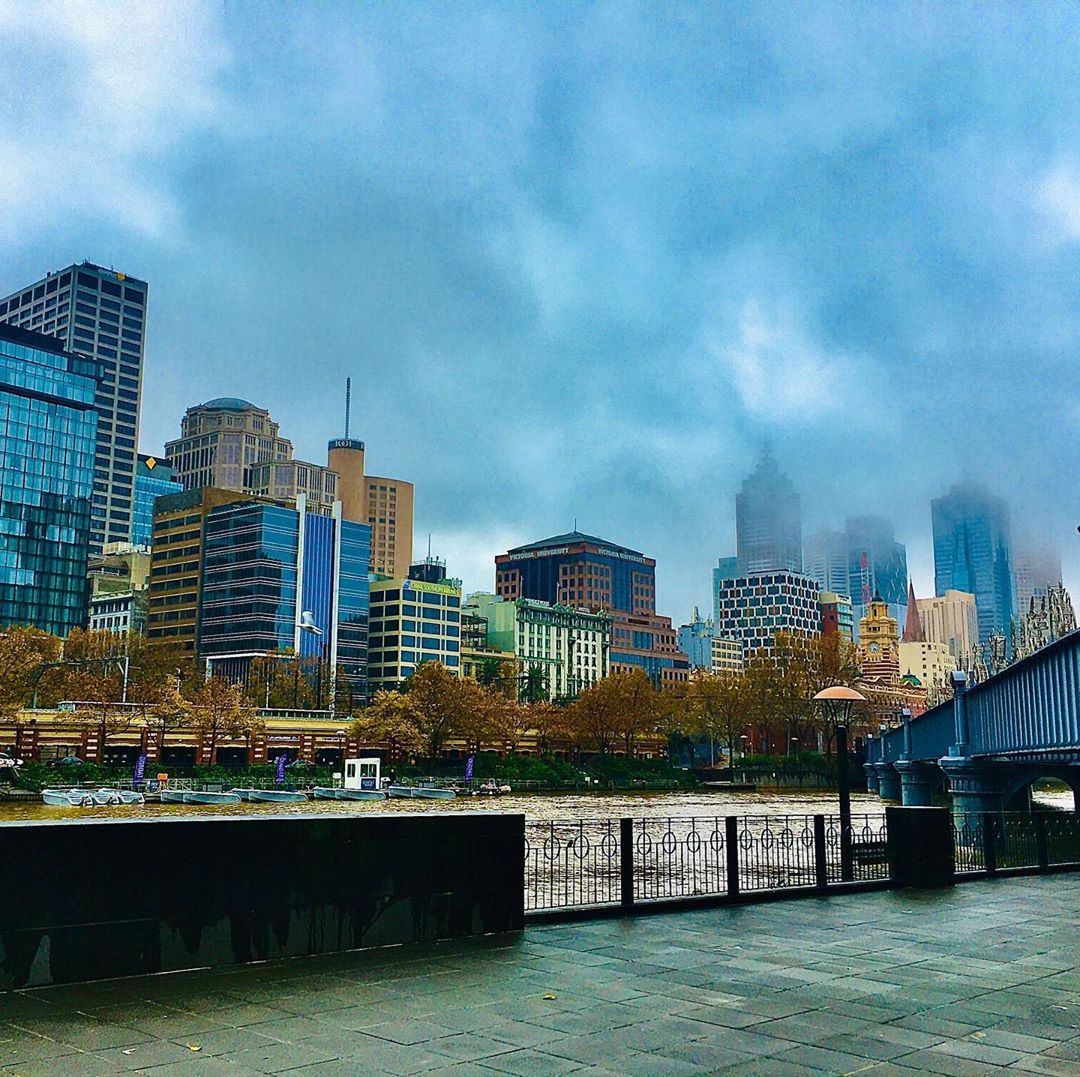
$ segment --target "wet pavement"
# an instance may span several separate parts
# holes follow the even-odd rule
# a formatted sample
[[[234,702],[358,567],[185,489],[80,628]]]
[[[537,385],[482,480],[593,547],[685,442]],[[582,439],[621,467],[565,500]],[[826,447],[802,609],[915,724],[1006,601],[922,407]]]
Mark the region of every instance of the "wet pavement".
[[[1002,1069],[1047,1074],[1080,1075],[1080,875],[969,882],[946,891],[853,894],[770,904],[530,927],[523,936],[342,955],[220,970],[0,994],[0,1075],[215,1074],[288,1073],[298,1075],[413,1074],[697,1074],[982,1074]]]

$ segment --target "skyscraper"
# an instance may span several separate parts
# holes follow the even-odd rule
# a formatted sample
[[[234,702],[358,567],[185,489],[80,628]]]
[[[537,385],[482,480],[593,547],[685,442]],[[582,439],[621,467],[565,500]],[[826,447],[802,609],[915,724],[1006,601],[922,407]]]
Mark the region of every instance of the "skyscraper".
[[[105,543],[130,541],[140,412],[148,286],[146,282],[85,262],[51,273],[47,277],[0,300],[0,321],[38,331],[59,341],[64,350],[97,359],[100,371],[94,405],[99,415],[91,514],[90,549],[98,553]]]
[[[642,668],[657,686],[667,686],[688,680],[688,657],[679,651],[670,618],[655,613],[655,561],[638,551],[575,531],[510,550],[496,557],[496,592],[508,601],[524,598],[612,615],[610,666],[613,671]]]
[[[167,459],[139,454],[136,473],[131,536],[131,543],[137,546],[150,546],[152,539],[154,501],[156,497],[179,492],[184,488],[174,479],[172,467]]]
[[[737,556],[719,557],[717,567],[712,570],[712,584],[713,618],[714,622],[718,617],[719,602],[719,594],[724,581],[738,577],[738,561]]]
[[[1046,596],[1050,588],[1062,583],[1061,551],[1049,543],[1041,542],[1029,537],[1014,542],[1013,561],[1015,588],[1015,604],[1018,617],[1022,617],[1030,611],[1032,599]]]
[[[790,480],[780,472],[773,456],[766,449],[753,473],[744,480],[736,501],[736,527],[738,575],[744,577],[776,572],[803,573],[801,508],[799,496]]]
[[[847,518],[845,527],[848,555],[848,575],[847,592],[852,598],[854,622],[861,632],[861,619],[868,614],[871,603],[876,595],[888,606],[888,615],[902,625],[906,620],[908,587],[908,572],[905,546],[896,541],[892,522],[883,517],[871,515]]]
[[[98,419],[95,403],[98,367],[93,361],[65,352],[55,338],[0,323],[0,453],[4,462],[0,493],[0,626],[30,624],[63,637],[86,621],[87,573]]]
[[[935,591],[940,596],[950,589],[972,593],[975,597],[980,642],[986,643],[991,634],[1008,635],[1014,608],[1009,512],[1005,503],[971,482],[953,486],[946,496],[932,500],[932,517],[935,567]]]
[[[831,592],[843,595],[850,595],[848,538],[845,532],[821,530],[807,538],[805,550],[805,575],[817,581],[822,591]]]

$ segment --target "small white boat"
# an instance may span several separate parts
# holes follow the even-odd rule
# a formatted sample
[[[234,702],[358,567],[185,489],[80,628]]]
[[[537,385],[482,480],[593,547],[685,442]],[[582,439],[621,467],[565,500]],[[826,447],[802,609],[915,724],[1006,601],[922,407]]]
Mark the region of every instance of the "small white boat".
[[[314,787],[313,792],[314,799],[333,800],[361,801],[376,800],[386,800],[386,794],[379,790],[334,788],[330,787]]]
[[[241,797],[234,792],[219,792],[188,790],[166,790],[161,790],[161,798],[163,802],[170,802],[203,805],[214,805],[237,804],[242,803]]]
[[[391,784],[387,789],[388,796],[392,799],[411,799],[415,797],[417,791],[415,787],[396,784]]]
[[[95,804],[121,805],[126,804],[141,804],[146,802],[143,794],[135,791],[107,788],[101,788],[93,792]]]
[[[296,790],[258,789],[246,790],[250,795],[244,799],[259,802],[268,802],[291,803],[305,802],[309,799],[306,794]]]
[[[455,790],[450,788],[441,788],[421,786],[413,788],[412,793],[413,798],[422,799],[436,799],[443,800],[456,798],[457,794]]]
[[[47,805],[68,807],[93,806],[95,802],[93,792],[89,790],[71,789],[43,789],[42,794],[42,800]]]

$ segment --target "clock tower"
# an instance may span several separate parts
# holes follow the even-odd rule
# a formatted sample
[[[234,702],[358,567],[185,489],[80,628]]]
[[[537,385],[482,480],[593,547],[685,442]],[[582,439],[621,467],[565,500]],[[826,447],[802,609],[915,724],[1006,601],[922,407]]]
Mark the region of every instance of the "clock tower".
[[[897,620],[889,616],[887,603],[876,593],[867,613],[860,621],[858,652],[858,664],[867,679],[893,684],[899,681],[899,634]]]

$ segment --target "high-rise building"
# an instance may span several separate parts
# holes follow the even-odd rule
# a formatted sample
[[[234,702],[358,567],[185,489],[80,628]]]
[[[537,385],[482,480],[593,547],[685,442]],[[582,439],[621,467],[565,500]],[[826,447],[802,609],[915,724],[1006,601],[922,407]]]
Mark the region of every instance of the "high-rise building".
[[[185,653],[195,656],[198,635],[202,563],[206,521],[211,511],[219,506],[252,499],[241,492],[214,488],[202,488],[159,497],[155,500],[146,635],[151,642],[174,644]]]
[[[468,596],[467,612],[486,621],[488,645],[497,652],[512,654],[526,685],[535,669],[541,672],[547,697],[552,700],[572,699],[608,674],[613,621],[609,615],[528,598],[506,600],[492,594],[479,593]]]
[[[962,483],[954,486],[946,496],[932,500],[932,516],[935,570],[935,591],[939,596],[951,589],[974,594],[978,618],[980,642],[986,643],[991,635],[1008,636],[1014,609],[1009,513],[1006,504],[973,483]]]
[[[1016,611],[1018,618],[1026,615],[1032,610],[1032,600],[1045,598],[1051,589],[1062,584],[1061,551],[1049,543],[1037,541],[1029,536],[1014,542],[1013,561]]]
[[[712,570],[713,619],[715,623],[718,616],[717,612],[718,606],[717,602],[720,587],[724,581],[739,577],[737,556],[719,557],[717,567]]]
[[[376,579],[370,583],[371,608],[368,661],[369,691],[371,695],[382,689],[393,689],[414,672],[419,664],[430,661],[440,662],[455,674],[460,673],[462,591],[460,581],[448,579],[443,571],[436,579],[426,564],[416,566],[418,578]]]
[[[711,670],[713,653],[712,642],[715,637],[713,620],[701,618],[698,607],[694,606],[690,622],[679,627],[677,637],[679,649],[687,655],[691,669],[706,669]]]
[[[792,635],[819,635],[821,631],[821,615],[817,582],[799,573],[777,573],[736,578],[722,583],[719,595],[719,617],[715,623],[716,634],[724,638],[740,640],[747,659],[757,653],[770,654],[773,650],[777,632]]]
[[[950,589],[941,596],[916,600],[922,635],[927,642],[944,644],[957,661],[958,668],[970,669],[975,647],[979,641],[979,630],[975,595]]]
[[[854,635],[852,603],[847,595],[823,590],[818,597],[821,614],[821,635],[826,636],[836,635],[849,642],[853,641]]]
[[[174,479],[171,464],[166,458],[139,454],[136,473],[131,536],[131,545],[150,547],[152,540],[154,501],[156,497],[182,492],[183,486]]]
[[[146,282],[87,262],[54,272],[0,300],[0,321],[40,332],[59,341],[63,349],[98,360],[99,372],[94,404],[99,415],[92,503],[90,549],[99,552],[106,542],[129,542],[131,533],[145,339],[148,286]]]
[[[405,574],[412,561],[413,537],[414,489],[412,482],[365,474],[365,447],[362,441],[346,437],[331,440],[328,447],[329,467],[340,476],[340,494],[347,518],[366,521],[372,532],[372,567],[374,572],[391,577]]]
[[[612,671],[642,668],[656,686],[662,687],[686,681],[688,674],[688,658],[679,650],[671,620],[655,612],[655,561],[638,551],[575,531],[516,548],[496,557],[496,592],[506,600],[529,598],[543,602],[611,614],[613,622],[610,662]]]
[[[402,480],[365,475],[365,443],[347,436],[329,441],[327,466],[294,459],[292,442],[280,435],[280,428],[265,409],[238,398],[225,397],[189,408],[182,421],[180,438],[165,445],[177,477],[186,490],[210,487],[235,490],[290,503],[303,496],[309,512],[330,516],[334,503],[341,501],[344,520],[368,524],[372,534],[372,571],[391,578],[405,577],[412,560],[414,485]]]
[[[87,597],[86,573],[91,533],[91,498],[93,493],[99,416],[96,407],[98,363],[65,351],[55,338],[0,323],[0,451],[4,465],[0,485],[0,626],[31,625],[64,637],[85,622]]]
[[[188,408],[181,422],[180,438],[166,443],[165,450],[174,470],[174,478],[187,490],[211,488],[253,493],[251,469],[261,463],[292,460],[293,446],[289,440],[280,436],[278,423],[272,420],[267,410],[240,398],[222,397]]]
[[[366,525],[343,520],[339,504],[331,517],[308,512],[302,496],[294,508],[248,500],[215,507],[206,515],[198,621],[198,654],[214,671],[235,680],[246,679],[253,658],[290,649],[305,660],[339,673],[345,683],[337,683],[338,697],[346,707],[363,703],[367,695],[370,533]]]
[[[847,519],[845,529],[848,554],[848,581],[845,592],[852,598],[853,618],[857,631],[861,631],[861,620],[869,611],[869,606],[876,596],[888,606],[888,614],[900,624],[904,623],[907,609],[908,573],[905,546],[895,540],[893,525],[888,519],[877,516],[861,516]]]
[[[817,581],[822,591],[845,595],[850,593],[848,535],[844,532],[822,530],[808,537],[806,541],[804,562],[806,575]]]
[[[781,473],[773,456],[766,449],[753,473],[744,480],[736,501],[736,527],[738,575],[742,577],[781,572],[801,574],[803,570],[801,509],[799,496],[790,480]]]

